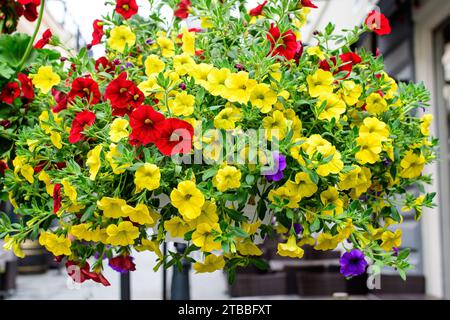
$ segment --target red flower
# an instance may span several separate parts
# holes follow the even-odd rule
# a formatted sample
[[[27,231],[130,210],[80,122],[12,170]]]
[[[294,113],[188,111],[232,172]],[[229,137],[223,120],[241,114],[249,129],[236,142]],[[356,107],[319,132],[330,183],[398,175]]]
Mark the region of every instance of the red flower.
[[[93,125],[96,119],[96,118],[95,114],[87,110],[77,113],[72,123],[72,125],[69,136],[69,142],[73,144],[81,140],[85,137],[82,133],[86,126],[89,127]]]
[[[105,91],[105,99],[109,99],[113,108],[113,115],[118,116],[123,116],[133,111],[133,109],[138,108],[142,103],[144,99],[144,95],[134,82],[125,79],[128,77],[126,72],[122,72],[117,79],[113,80],[107,87]]]
[[[0,161],[0,175],[4,175],[6,170],[9,168],[7,163],[5,161],[1,160]]]
[[[98,273],[90,271],[90,265],[86,261],[82,268],[76,262],[69,260],[65,264],[68,275],[72,278],[74,282],[78,283],[82,283],[87,280],[92,280],[105,286],[110,286],[109,281],[101,274],[103,273]]]
[[[194,131],[193,127],[187,122],[180,119],[170,118],[160,122],[156,125],[156,129],[159,131],[159,135],[154,143],[162,154],[168,156],[178,154],[183,154],[190,153],[192,149],[192,143]]]
[[[121,255],[123,256],[119,256],[112,258],[109,259],[109,266],[114,270],[118,272],[136,271],[134,270],[136,270],[135,266],[136,266],[134,262],[132,257],[128,255]]]
[[[138,12],[138,7],[136,3],[136,0],[117,0],[116,5],[116,12],[122,16],[126,21]]]
[[[35,95],[31,79],[29,77],[22,73],[19,73],[18,76],[18,80],[20,81],[22,93],[23,97],[27,99],[28,100],[33,100],[35,96]]]
[[[35,45],[34,46],[35,49],[40,49],[44,48],[44,46],[48,44],[50,41],[53,35],[50,29],[47,29],[43,34],[41,39],[37,41]]]
[[[92,36],[93,40],[91,42],[91,47],[100,43],[102,38],[104,34],[103,25],[103,21],[101,20],[96,19],[93,23],[93,31]]]
[[[362,59],[361,58],[358,54],[352,52],[348,52],[348,53],[341,54],[339,57],[342,62],[342,63],[339,67],[334,73],[335,74],[339,73],[340,72],[346,72],[346,75],[340,80],[346,79],[349,77],[352,71],[354,65],[361,63]],[[330,71],[331,67],[328,61],[323,59],[320,63],[320,68],[326,71]],[[336,57],[332,57],[330,59],[333,63],[335,67],[337,65],[337,61]]]
[[[38,6],[33,3],[29,3],[24,6],[24,15],[27,20],[31,22],[35,21],[38,17],[37,7]]]
[[[105,57],[104,56],[99,58],[98,58],[95,63],[95,68],[97,72],[99,72],[103,71],[107,73],[113,73],[115,68],[113,64]],[[103,69],[103,70],[100,69],[100,65]]]
[[[391,27],[389,21],[384,14],[382,14],[376,10],[372,10],[368,15],[365,21],[365,23],[368,27],[371,30],[380,36],[387,35],[391,33]]]
[[[60,112],[62,110],[67,109],[68,98],[66,94],[53,88],[52,88],[51,92],[53,97],[57,104],[57,105],[52,107],[52,111],[56,113]]]
[[[174,16],[175,16],[181,19],[185,19],[188,18],[189,14],[190,6],[191,4],[189,0],[182,0],[177,4],[177,8],[174,12]]]
[[[11,82],[11,83],[6,84],[2,91],[0,95],[0,101],[1,101],[8,104],[13,104],[14,100],[18,98],[19,97],[21,92],[20,91],[19,84],[15,82]]]
[[[267,1],[264,1],[263,3],[250,10],[249,13],[250,16],[258,16],[262,15],[263,10],[265,6],[267,3]]]
[[[68,101],[71,102],[77,97],[82,98],[80,99],[85,100],[91,104],[95,104],[99,103],[101,99],[101,95],[98,84],[92,79],[87,77],[79,77],[73,81],[71,90],[68,95]]]
[[[145,145],[155,141],[158,137],[160,133],[156,129],[157,124],[164,121],[164,116],[160,113],[155,111],[151,106],[147,106],[143,105],[138,108],[131,113],[130,118],[130,125],[132,129],[131,139]]]
[[[288,60],[291,60],[295,58],[295,56],[299,49],[299,43],[297,42],[295,34],[290,30],[286,31],[281,36],[279,28],[272,23],[266,38],[270,41],[271,47],[271,52],[272,56],[278,55],[284,57]]]
[[[41,0],[18,0],[19,3],[23,5],[32,4],[37,5],[35,6],[39,6],[41,2]]]
[[[53,213],[56,214],[59,210],[61,207],[61,186],[60,184],[56,184],[54,185],[53,196]]]
[[[315,8],[319,8],[316,5],[311,2],[311,0],[301,0],[301,5],[304,7]]]

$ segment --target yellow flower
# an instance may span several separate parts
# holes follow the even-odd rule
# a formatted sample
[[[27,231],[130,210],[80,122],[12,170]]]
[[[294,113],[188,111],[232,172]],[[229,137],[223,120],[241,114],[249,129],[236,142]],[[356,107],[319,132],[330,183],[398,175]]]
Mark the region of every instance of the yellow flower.
[[[306,50],[307,54],[311,56],[317,56],[320,60],[324,60],[326,58],[324,54],[319,46],[315,46],[313,47],[308,47]]]
[[[309,75],[307,78],[309,93],[311,97],[318,97],[326,93],[333,93],[333,84],[335,80],[332,73],[321,69],[318,69],[313,75]]]
[[[302,258],[304,254],[304,250],[298,246],[296,240],[296,236],[292,235],[288,238],[288,239],[287,243],[278,243],[278,249],[277,254],[281,256],[284,256],[293,258],[297,258],[301,259]]]
[[[354,169],[344,174],[339,175],[340,182],[339,183],[339,188],[342,190],[347,190],[352,189],[351,194],[352,198],[358,198],[365,192],[369,189],[372,183],[371,180],[371,173],[369,168],[364,167],[354,166]]]
[[[77,191],[75,187],[70,184],[70,182],[65,179],[64,178],[61,182],[63,186],[64,190],[64,194],[69,198],[72,203],[77,203]]]
[[[129,163],[119,165],[119,163],[117,159],[120,159],[121,155],[122,155],[117,145],[113,144],[110,144],[109,150],[106,154],[105,157],[106,159],[109,163],[112,169],[114,174],[120,174],[125,172],[126,170],[130,165]]]
[[[276,92],[271,89],[269,85],[265,84],[257,84],[252,87],[250,95],[250,101],[252,105],[258,107],[262,113],[267,113],[271,111],[273,106],[277,101],[277,96]]]
[[[236,248],[239,253],[240,254],[244,256],[261,256],[263,253],[260,248],[253,243],[251,239],[247,239],[242,242],[240,242],[236,244]]]
[[[179,116],[188,116],[192,114],[194,112],[195,98],[194,96],[189,94],[185,91],[181,91],[183,92],[177,92],[175,96],[175,99],[170,101],[169,106],[171,110],[172,110],[174,115]]]
[[[179,183],[177,188],[172,190],[170,197],[172,205],[176,207],[185,220],[189,221],[194,219],[201,215],[201,209],[205,201],[205,199],[202,193],[196,186],[195,182],[187,180],[189,181],[183,181]]]
[[[99,201],[97,201],[97,205],[99,209],[103,211],[103,216],[110,218],[114,218],[125,217],[128,215],[123,212],[122,208],[127,205],[125,200],[117,198],[104,197]]]
[[[419,156],[410,149],[405,155],[401,161],[400,164],[401,169],[399,175],[403,178],[412,179],[418,177],[422,173],[426,160],[421,152]]]
[[[58,74],[54,73],[52,67],[50,66],[43,66],[38,69],[38,73],[36,74],[31,74],[30,76],[32,80],[33,85],[37,88],[41,90],[42,93],[48,93],[52,88],[54,86],[60,83],[61,80]]]
[[[371,114],[379,115],[388,110],[388,105],[385,99],[378,93],[372,93],[367,97],[366,102],[366,110]]]
[[[208,224],[204,223],[198,225],[197,228],[192,235],[192,241],[194,245],[198,247],[204,252],[210,252],[214,250],[221,250],[221,243],[217,241],[214,241],[215,236],[213,234],[213,230],[217,233],[221,232],[220,228],[218,224],[215,224],[212,226]]]
[[[343,169],[344,165],[341,159],[341,154],[337,151],[335,147],[330,144],[316,150],[322,155],[322,159],[332,158],[328,162],[319,165],[316,170],[317,174],[325,177],[331,174],[337,174]]]
[[[57,149],[61,149],[62,147],[62,142],[61,144],[62,139],[60,134],[57,132],[51,132],[50,137],[51,141],[53,144]]]
[[[54,256],[62,256],[60,255],[70,256],[72,253],[70,248],[71,246],[71,241],[66,237],[62,235],[58,236],[52,233],[46,232],[42,232],[39,238],[39,243],[43,246],[49,251],[53,253]]]
[[[301,197],[296,188],[293,187],[288,184],[288,185],[280,187],[279,188],[274,190],[270,190],[268,197],[271,202],[280,204],[289,208],[297,208],[299,207],[298,203],[301,199]]]
[[[338,215],[343,213],[343,207],[344,203],[342,199],[339,197],[339,193],[337,189],[334,187],[329,186],[327,190],[323,191],[320,195],[320,197],[322,204],[326,207],[330,204],[336,205],[334,209],[330,210],[323,211],[324,216],[325,215],[333,215],[334,212],[337,216]]]
[[[163,57],[168,58],[173,56],[175,51],[175,46],[173,42],[169,38],[162,36],[161,36],[157,38],[156,42],[159,46],[161,50],[161,53]]]
[[[360,127],[359,133],[360,137],[368,134],[372,134],[376,136],[380,141],[387,141],[389,136],[389,131],[386,124],[376,118],[372,117],[373,118],[367,118],[363,120],[364,125]]]
[[[140,167],[136,170],[135,177],[134,181],[136,186],[136,193],[141,192],[144,188],[150,191],[154,190],[160,187],[160,181],[161,175],[159,167],[153,164],[146,163]]]
[[[109,243],[114,246],[125,246],[134,244],[135,239],[139,237],[139,229],[133,225],[130,221],[124,221],[126,222],[121,222],[117,225],[112,224],[107,227],[106,230],[108,237],[106,240]]]
[[[334,236],[328,233],[322,233],[318,235],[316,247],[315,245],[314,250],[319,250],[326,251],[335,249],[340,241],[338,236]]]
[[[359,100],[360,97],[363,90],[361,86],[354,83],[356,82],[352,81],[345,81],[343,82],[342,83],[342,88],[339,92],[342,98],[348,106],[352,106],[356,104]]]
[[[181,75],[185,75],[195,66],[195,62],[192,57],[188,54],[187,53],[183,53],[183,54],[175,56],[173,59],[173,66],[177,74]]]
[[[20,168],[20,172],[25,179],[31,184],[34,182],[34,170],[32,166],[27,164],[25,164]]]
[[[295,182],[290,183],[294,184],[297,189],[297,191],[302,198],[305,197],[305,198],[310,197],[316,193],[318,189],[317,185],[316,184],[312,182],[310,177],[307,173],[303,172],[300,172],[296,174],[295,178]]]
[[[26,142],[28,146],[30,152],[34,152],[35,148],[40,145],[39,140],[26,139],[28,140]]]
[[[205,201],[205,202],[202,207],[200,216],[193,220],[189,221],[189,226],[192,228],[196,228],[199,224],[204,223],[206,223],[212,225],[218,223],[219,219],[218,215],[217,214],[217,207],[215,203],[210,201]]]
[[[248,235],[252,235],[256,233],[261,225],[263,223],[259,220],[251,224],[244,222],[241,225],[241,229],[245,231]]]
[[[220,192],[224,192],[231,189],[239,188],[241,184],[240,179],[241,181],[241,174],[240,170],[233,166],[228,166],[228,165],[220,169],[219,169],[213,180],[213,184]]]
[[[322,107],[323,104],[325,104],[325,108],[323,110],[318,116],[318,120],[326,120],[331,121],[331,119],[339,120],[341,114],[345,113],[346,107],[344,101],[339,98],[336,94],[329,93],[325,93],[320,95],[316,106],[318,109]]]
[[[212,21],[210,17],[200,17],[201,23],[201,27],[205,29],[212,28],[214,26]]]
[[[403,230],[399,229],[395,231],[395,233],[391,231],[385,231],[382,235],[381,237],[382,243],[380,246],[383,250],[387,251],[391,251],[394,247],[398,249],[401,245],[402,241],[402,231]]]
[[[203,263],[197,262],[193,265],[194,270],[198,273],[210,273],[219,270],[223,269],[225,265],[225,262],[223,256],[217,256],[213,254],[209,254],[205,259]]]
[[[100,169],[101,163],[100,155],[102,150],[102,146],[98,144],[95,148],[88,152],[86,163],[88,167],[89,165],[90,180],[94,181]]]
[[[144,63],[145,67],[145,75],[150,76],[154,74],[158,74],[163,71],[165,67],[165,63],[156,55],[151,55],[146,58],[146,59]]]
[[[135,246],[135,248],[138,252],[149,250],[147,251],[155,252],[159,259],[163,259],[163,255],[160,249],[159,243],[156,241],[151,241],[147,239],[142,239],[141,245],[137,246]]]
[[[225,93],[225,98],[232,102],[237,102],[245,105],[249,101],[252,89],[257,83],[254,79],[249,79],[249,75],[246,71],[242,71],[230,75],[225,81],[226,90]]]
[[[190,71],[191,76],[195,79],[195,83],[204,87],[207,88],[208,84],[208,76],[213,67],[212,65],[204,63],[200,63],[202,64],[195,65]]]
[[[355,139],[360,149],[355,156],[359,163],[363,165],[367,163],[372,164],[376,163],[379,159],[379,155],[382,151],[382,146],[381,141],[377,135],[373,134],[366,134]]]
[[[3,249],[7,251],[13,250],[14,255],[20,258],[24,258],[25,256],[24,252],[23,252],[19,243],[17,243],[17,241],[8,234],[8,235],[5,236],[4,241]]]
[[[107,42],[108,46],[112,49],[121,53],[123,53],[126,47],[130,48],[135,45],[136,40],[136,36],[128,26],[123,25],[117,26],[112,29],[110,33],[110,36]]]
[[[134,222],[138,223],[142,225],[149,225],[153,223],[155,223],[154,222],[150,214],[150,212],[148,208],[145,204],[141,203],[134,208],[132,206],[126,205],[122,207],[122,209],[123,213],[129,217],[132,222]]]
[[[163,96],[164,90],[157,83],[157,79],[156,75],[150,75],[148,79],[142,82],[138,85],[138,88],[143,92],[145,96],[149,96],[150,95],[155,94],[155,97],[159,98],[163,98],[164,94]]]
[[[428,136],[430,133],[429,127],[433,120],[433,115],[431,114],[426,114],[422,117],[420,126],[421,132],[424,136]]]
[[[236,122],[240,121],[242,118],[242,113],[240,109],[235,107],[230,104],[232,106],[225,106],[214,119],[214,127],[218,129],[231,130],[236,128]]]
[[[127,130],[129,124],[127,120],[123,118],[116,118],[112,123],[109,133],[109,136],[112,142],[116,143],[120,141],[123,138],[125,138],[129,136],[129,132]]]
[[[355,229],[351,219],[349,218],[350,219],[346,219],[346,222],[339,226],[338,229],[339,234],[338,235],[340,241],[342,241],[350,237],[350,236],[354,231]]]
[[[275,110],[272,114],[272,116],[268,116],[263,119],[262,123],[265,130],[266,137],[270,142],[274,137],[278,140],[281,140],[285,138],[287,131],[287,126],[286,119],[283,113],[279,110]]]
[[[187,28],[184,27],[182,30],[182,51],[192,56],[196,55],[195,54],[195,32],[189,32]]]
[[[215,68],[212,68],[207,77],[206,89],[213,95],[216,96],[225,96],[227,91],[227,89],[225,85],[225,81],[230,77],[231,73],[230,69],[224,68],[219,69]]]
[[[184,238],[184,236],[187,232],[191,230],[191,228],[189,224],[184,221],[184,220],[177,216],[176,216],[164,222],[164,228],[170,233],[172,237],[177,238]]]
[[[53,194],[54,187],[51,183],[51,179],[49,175],[43,170],[39,173],[38,178],[38,180],[44,182],[46,186],[46,190],[49,195],[52,196]]]

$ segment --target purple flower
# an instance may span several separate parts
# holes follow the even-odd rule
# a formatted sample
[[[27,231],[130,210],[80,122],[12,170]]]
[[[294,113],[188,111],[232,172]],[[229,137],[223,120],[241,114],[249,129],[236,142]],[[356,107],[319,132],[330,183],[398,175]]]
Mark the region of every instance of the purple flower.
[[[129,68],[133,66],[134,65],[130,62],[126,62],[126,67]]]
[[[394,256],[398,256],[399,250],[398,248],[394,247],[392,248],[394,252]]]
[[[180,89],[182,90],[186,90],[187,88],[186,84],[185,83],[181,83],[179,86]]]
[[[286,168],[286,157],[283,155],[277,152],[273,152],[273,163],[270,170],[265,171],[261,174],[267,177],[265,178],[269,181],[280,181],[283,177],[283,172]]]
[[[294,224],[294,229],[297,235],[301,233],[303,230],[303,226],[302,228],[301,224],[297,223]]]
[[[340,259],[340,273],[346,277],[358,276],[364,273],[367,266],[367,261],[365,260],[363,252],[357,249],[353,249],[352,251],[344,253]]]
[[[152,39],[148,39],[144,42],[149,45],[150,45],[154,44],[154,40]]]

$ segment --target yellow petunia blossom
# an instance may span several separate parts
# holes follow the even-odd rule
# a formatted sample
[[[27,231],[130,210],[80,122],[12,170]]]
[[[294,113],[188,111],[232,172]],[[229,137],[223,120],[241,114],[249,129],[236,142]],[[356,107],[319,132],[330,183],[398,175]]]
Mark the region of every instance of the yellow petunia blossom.
[[[189,32],[187,28],[184,27],[182,30],[182,51],[192,56],[196,55],[195,54],[195,41],[196,35],[195,37],[195,32]]]
[[[404,157],[402,159],[400,163],[401,169],[399,175],[403,178],[412,179],[418,177],[422,172],[425,165],[426,161],[422,153],[418,154],[414,153],[412,150],[408,150]]]
[[[311,46],[306,49],[307,54],[311,56],[316,56],[321,60],[327,59],[325,55],[319,46]]]
[[[251,92],[253,88],[257,83],[254,79],[249,79],[249,74],[244,71],[240,71],[240,72],[232,74],[225,80],[225,84],[226,88],[224,97],[231,102],[237,102],[242,104],[246,104],[250,99]]]
[[[110,32],[110,36],[107,42],[108,46],[112,49],[121,53],[124,52],[126,47],[130,48],[135,45],[136,41],[136,35],[132,31],[130,27],[123,25],[119,26],[115,26]]]
[[[140,252],[148,250],[147,251],[155,252],[159,259],[163,259],[163,255],[160,248],[159,242],[146,239],[142,239],[141,245],[135,247],[136,250]]]
[[[226,89],[225,81],[230,77],[231,73],[231,71],[227,68],[223,68],[219,69],[215,68],[212,68],[207,77],[207,80],[205,88],[213,95],[216,96],[225,96],[227,88]]]
[[[38,69],[38,70],[37,74],[31,74],[30,77],[32,80],[33,85],[37,88],[43,93],[48,93],[52,88],[52,87],[57,85],[60,83],[61,79],[58,74],[56,74],[53,70],[51,66],[43,66]]]
[[[230,104],[228,104],[232,106],[225,106],[225,108],[220,111],[214,119],[214,127],[218,129],[229,130],[235,129],[236,127],[236,122],[240,121],[242,118],[242,113],[240,109],[235,107]]]
[[[135,240],[139,237],[139,229],[133,225],[130,221],[125,221],[118,224],[119,225],[112,224],[107,227],[106,230],[108,237],[106,240],[109,243],[114,246],[126,246],[134,244]]]
[[[112,122],[111,127],[109,132],[109,136],[112,142],[117,143],[121,140],[121,139],[126,138],[130,135],[127,129],[129,125],[128,120],[127,120],[123,118],[117,118]]]
[[[90,180],[94,181],[100,169],[101,163],[101,156],[102,146],[98,144],[95,148],[88,152],[87,157],[86,164],[89,168],[90,178]]]
[[[42,232],[39,238],[39,244],[43,246],[50,252],[55,256],[62,256],[60,255],[70,256],[72,253],[70,248],[71,246],[71,241],[66,237],[62,235],[58,236],[52,233],[48,232]]]
[[[195,62],[192,57],[188,54],[187,53],[183,53],[183,54],[175,56],[173,59],[173,67],[176,73],[180,75],[181,76],[185,75],[189,72],[191,71],[195,64]]]
[[[118,159],[121,159],[121,153],[119,150],[118,146],[114,144],[110,144],[109,151],[105,154],[105,158],[108,162],[110,165],[112,169],[114,174],[120,174],[125,172],[126,170],[130,165],[129,163],[121,164],[119,164]]]
[[[20,172],[25,179],[31,184],[34,182],[34,170],[32,166],[27,164],[25,164],[20,168]]]
[[[209,201],[205,201],[201,209],[201,214],[196,219],[189,221],[189,226],[192,228],[196,228],[199,224],[203,223],[207,223],[208,224],[213,225],[219,222],[219,217],[217,213],[217,206],[215,202]]]
[[[430,133],[430,126],[433,120],[433,115],[431,114],[426,114],[421,118],[421,122],[420,126],[421,132],[424,136],[428,136]]]
[[[301,199],[301,197],[297,190],[297,188],[292,186],[288,184],[288,185],[280,187],[279,188],[274,190],[274,189],[270,190],[268,197],[271,202],[283,205],[289,208],[298,208],[299,206],[298,204]]]
[[[223,256],[217,256],[213,254],[209,254],[205,259],[203,263],[197,262],[193,265],[193,269],[198,273],[210,273],[219,270],[223,269],[225,265],[225,262]]]
[[[72,185],[71,184],[67,179],[63,179],[61,182],[62,185],[64,190],[64,194],[69,198],[71,202],[76,204],[77,202],[77,196],[78,196],[76,188]]]
[[[154,223],[154,221],[151,216],[150,213],[149,209],[145,204],[141,203],[134,207],[128,205],[122,207],[122,209],[123,213],[129,217],[132,222],[138,223],[142,225],[149,225]]]
[[[356,84],[355,82],[350,80],[351,81],[343,81],[342,84],[342,88],[339,92],[339,93],[341,97],[345,102],[348,106],[352,106],[358,103],[358,102],[363,90],[361,86]]]
[[[262,113],[267,113],[271,111],[273,106],[277,101],[277,93],[271,89],[269,85],[265,84],[257,84],[252,87],[249,99],[253,106],[259,108]]]
[[[193,244],[200,248],[204,252],[210,252],[214,250],[221,250],[221,243],[217,241],[214,241],[215,236],[213,235],[213,231],[219,233],[221,232],[220,227],[217,223],[212,226],[208,224],[204,223],[198,225],[196,229],[192,235],[192,240]]]
[[[277,254],[281,256],[289,257],[293,258],[297,258],[301,259],[302,258],[304,254],[304,250],[300,247],[297,245],[296,236],[292,235],[291,235],[286,243],[279,243],[278,245],[278,249]]]
[[[46,189],[47,193],[51,196],[53,195],[54,186],[55,185],[51,184],[51,179],[47,172],[46,173],[43,169],[39,174],[38,176],[38,180],[44,182],[45,186],[46,184]]]
[[[385,231],[382,235],[381,237],[382,243],[380,246],[383,250],[387,251],[391,251],[394,247],[398,249],[401,245],[402,241],[402,230],[398,228],[395,232],[395,233],[391,231]]]
[[[146,58],[146,59],[144,63],[145,69],[145,73],[147,76],[151,76],[155,74],[159,74],[161,72],[165,69],[165,63],[156,55],[151,55]]]
[[[195,98],[194,96],[189,94],[185,91],[181,91],[183,92],[177,92],[175,96],[175,99],[170,101],[169,106],[175,116],[188,116],[192,114],[194,112]]]
[[[331,210],[327,210],[323,211],[324,216],[325,215],[331,215],[335,214],[338,215],[343,213],[343,207],[344,203],[342,199],[340,198],[338,190],[334,187],[330,186],[327,190],[323,191],[320,195],[320,198],[323,205],[325,207],[331,204],[335,205],[335,208]]]
[[[251,239],[247,239],[243,241],[236,244],[236,248],[239,254],[245,256],[261,256],[263,253],[260,248],[253,243]]]
[[[279,141],[284,139],[286,135],[287,131],[287,124],[286,119],[283,113],[279,110],[275,110],[270,117],[269,115],[263,119],[262,123],[265,130],[266,137],[270,142],[274,137]]]
[[[233,166],[228,166],[228,165],[220,169],[219,169],[213,180],[213,184],[218,190],[222,192],[226,192],[227,190],[239,188],[241,184],[241,178],[242,174],[241,174],[240,170]]]
[[[169,232],[172,237],[177,238],[184,238],[184,235],[192,229],[189,224],[182,219],[180,217],[176,216],[164,222],[164,228]]]
[[[328,233],[322,233],[318,235],[316,247],[315,245],[314,250],[319,250],[326,251],[335,249],[340,241],[339,242],[339,237],[338,235],[334,236]]]
[[[381,141],[377,135],[373,134],[367,134],[357,138],[356,141],[360,149],[355,156],[359,163],[363,165],[367,163],[372,164],[376,163],[379,159],[379,155],[382,151],[382,146]]]
[[[321,69],[319,69],[312,75],[307,76],[308,89],[310,96],[315,98],[327,93],[333,93],[333,84],[335,80],[332,73]]]
[[[127,205],[125,200],[118,198],[103,197],[100,201],[97,201],[97,205],[99,209],[103,211],[103,216],[110,218],[114,218],[125,217],[128,215],[123,212],[122,208]]]
[[[208,84],[208,76],[212,69],[213,69],[213,65],[204,63],[203,63],[196,65],[191,69],[190,74],[194,79],[196,84],[203,86],[205,88],[207,88]]]
[[[379,115],[388,110],[388,105],[385,99],[378,93],[372,93],[367,97],[366,102],[366,110],[371,114]]]
[[[199,190],[194,182],[189,180],[187,181],[183,181],[178,184],[177,188],[173,189],[170,195],[171,202],[174,207],[177,208],[180,213],[186,221],[192,220],[198,217],[201,213],[201,209],[205,201],[205,199],[201,191]]]
[[[363,126],[360,127],[359,134],[361,136],[367,135],[371,134],[376,136],[380,141],[387,141],[389,136],[389,131],[386,124],[383,122],[377,119],[377,118],[372,117],[370,118],[366,118],[363,122]]]
[[[20,243],[19,243],[13,238],[12,238],[9,234],[5,236],[4,240],[3,249],[7,251],[13,250],[14,255],[20,258],[24,258],[26,256],[21,248]]]
[[[331,121],[333,118],[338,121],[340,117],[346,110],[345,102],[340,99],[338,95],[330,93],[325,93],[320,95],[316,106],[318,110],[324,103],[325,105],[323,111],[322,110],[318,116],[318,120],[326,120]]]
[[[62,147],[62,139],[60,133],[56,132],[51,132],[50,137],[52,143],[57,149],[61,149]]]
[[[144,189],[151,191],[156,189],[160,187],[160,183],[161,175],[159,167],[153,164],[146,163],[140,167],[136,170],[135,177],[134,181],[136,186],[136,193],[140,192]]]

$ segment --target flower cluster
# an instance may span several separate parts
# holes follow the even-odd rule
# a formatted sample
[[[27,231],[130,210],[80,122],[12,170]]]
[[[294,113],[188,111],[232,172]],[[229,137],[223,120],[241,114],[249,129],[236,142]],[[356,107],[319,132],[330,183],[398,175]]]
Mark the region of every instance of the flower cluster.
[[[334,34],[331,25],[315,36],[314,45],[303,45],[300,32],[310,11],[317,7],[310,1],[284,1],[282,6],[266,1],[254,8],[239,7],[240,15],[232,11],[232,1],[181,1],[174,6],[174,22],[156,21],[160,8],[153,8],[151,21],[143,25],[135,0],[117,0],[113,15],[94,21],[93,41],[67,64],[36,61],[29,66],[29,73],[7,88],[1,99],[6,102],[35,93],[34,101],[44,106],[35,126],[23,127],[17,136],[15,158],[0,166],[6,191],[22,222],[12,225],[4,218],[0,224],[0,234],[8,235],[8,247],[20,254],[18,245],[27,238],[36,239],[59,259],[66,256],[69,275],[80,283],[88,279],[108,284],[101,274],[105,258],[115,271],[135,270],[131,249],[154,252],[158,258],[158,267],[178,264],[182,258],[193,262],[196,272],[210,272],[223,268],[233,277],[236,267],[252,264],[263,268],[259,239],[274,238],[278,243],[278,255],[302,259],[305,245],[320,250],[342,249],[341,272],[346,278],[364,273],[369,262],[396,268],[403,277],[408,267],[408,249],[400,250],[402,211],[415,210],[418,219],[424,207],[431,207],[434,194],[423,193],[416,199],[408,187],[416,185],[420,191],[431,178],[422,174],[424,166],[435,159],[436,140],[430,136],[431,115],[417,117],[416,113],[426,106],[430,96],[422,85],[398,83],[383,70],[382,59],[362,50],[351,51],[351,45],[365,32],[387,33],[390,27],[386,18],[377,12],[370,13],[363,26],[341,36]],[[188,247],[185,253],[162,254],[159,245],[168,240],[185,241]],[[107,54],[95,60],[87,56],[87,50],[101,43],[107,47]],[[199,22],[197,28],[187,28],[187,17]],[[73,266],[80,267],[82,277],[74,277]],[[328,45],[331,40],[339,45],[333,48]]]
[[[16,28],[20,17],[24,16],[27,20],[31,22],[35,21],[38,17],[38,13],[37,8],[41,5],[41,0],[5,0],[0,3],[0,19],[2,22],[2,28],[0,28],[0,33],[12,33]]]

